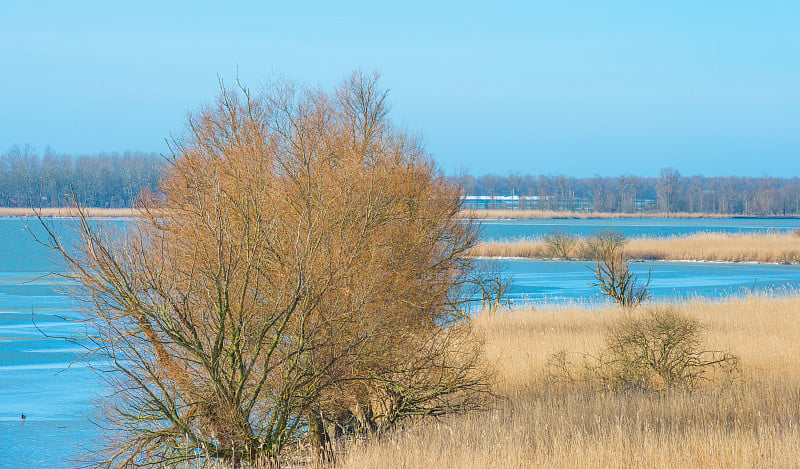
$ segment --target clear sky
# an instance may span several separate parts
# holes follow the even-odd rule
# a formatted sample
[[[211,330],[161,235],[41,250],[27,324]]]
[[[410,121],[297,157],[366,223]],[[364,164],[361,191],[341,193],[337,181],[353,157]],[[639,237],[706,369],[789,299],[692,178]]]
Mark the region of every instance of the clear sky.
[[[182,130],[186,113],[212,100],[218,90],[217,75],[230,82],[237,77],[253,89],[276,72],[305,83],[332,86],[355,68],[380,70],[391,97],[395,122],[420,134],[446,174],[464,168],[473,174],[556,173],[578,176],[633,174],[656,177],[659,168],[671,166],[686,174],[800,176],[800,1],[623,1],[479,2],[333,2],[79,1],[0,1],[0,151],[27,142],[41,151],[47,144],[61,154],[129,150],[166,152],[165,137]]]

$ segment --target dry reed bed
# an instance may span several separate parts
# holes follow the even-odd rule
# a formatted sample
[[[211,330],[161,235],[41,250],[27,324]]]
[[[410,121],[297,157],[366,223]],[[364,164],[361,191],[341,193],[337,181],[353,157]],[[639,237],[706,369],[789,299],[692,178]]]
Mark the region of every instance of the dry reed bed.
[[[654,239],[641,238],[631,240],[624,248],[626,253],[635,259],[662,260],[696,260],[742,262],[793,263],[800,263],[800,236],[792,234],[735,234],[705,233],[691,236]]]
[[[621,213],[599,212],[560,211],[552,210],[522,210],[500,209],[469,209],[462,212],[465,218],[489,219],[606,219],[629,218],[723,218],[750,218],[745,217],[723,214],[676,212],[669,213],[665,212],[649,213]]]
[[[709,383],[696,390],[659,393],[592,391],[579,384],[554,385],[545,372],[548,356],[560,350],[568,350],[575,356],[596,351],[602,344],[604,327],[625,313],[615,308],[559,307],[511,311],[493,315],[484,313],[475,319],[476,328],[486,336],[487,354],[497,368],[495,391],[502,397],[489,412],[452,417],[399,430],[376,442],[353,443],[340,458],[343,468],[396,467],[400,468],[521,467],[649,467],[798,467],[800,457],[800,297],[753,296],[714,302],[693,301],[674,305],[681,312],[706,324],[705,337],[708,347],[730,350],[741,358],[741,377],[732,382]]]
[[[633,238],[624,245],[624,251],[631,259],[646,260],[667,260],[784,263],[800,263],[800,237],[795,234],[743,234],[702,233],[687,236],[660,238]],[[472,254],[481,257],[522,257],[540,259],[555,257],[547,243],[541,239],[527,239],[518,241],[481,243],[473,249]],[[586,240],[580,239],[570,250],[568,257],[578,259],[590,259],[592,256]]]

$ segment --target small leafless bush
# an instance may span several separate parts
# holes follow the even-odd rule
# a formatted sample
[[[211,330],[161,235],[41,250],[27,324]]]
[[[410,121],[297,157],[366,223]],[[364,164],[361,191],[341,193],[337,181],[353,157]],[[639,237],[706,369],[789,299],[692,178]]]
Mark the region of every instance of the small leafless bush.
[[[624,234],[610,229],[603,231],[597,233],[587,241],[587,250],[586,257],[594,259],[600,259],[605,257],[611,253],[621,252],[627,241]]]
[[[547,247],[548,252],[554,257],[569,259],[573,250],[578,243],[579,239],[572,235],[559,231],[552,231],[546,235],[543,239]]]
[[[510,278],[497,275],[491,277],[487,277],[479,282],[475,283],[476,289],[480,291],[481,303],[481,309],[486,310],[491,312],[510,304],[506,297],[510,284]]]
[[[793,232],[794,235],[800,237],[800,227],[796,228]]]
[[[703,349],[701,342],[702,325],[696,320],[685,317],[670,309],[657,309],[646,312],[642,317],[628,316],[609,328],[606,337],[606,348],[601,361],[605,380],[612,387],[629,387],[647,390],[678,387],[685,388],[692,388],[705,378],[710,371],[720,367],[731,369],[736,368],[738,362],[736,357],[730,353]]]
[[[610,231],[595,236],[589,243],[590,248],[594,253],[596,265],[593,270],[595,281],[590,284],[601,289],[602,293],[623,307],[635,307],[650,296],[648,290],[652,274],[648,273],[647,282],[643,285],[637,284],[637,276],[630,271],[628,259],[622,250],[625,240],[623,235]]]
[[[738,371],[738,358],[729,352],[704,349],[701,340],[702,326],[698,321],[684,316],[670,309],[655,309],[638,316],[626,316],[607,329],[604,347],[597,356],[584,356],[582,366],[578,366],[570,361],[566,350],[551,355],[548,361],[548,373],[553,381],[564,383],[583,382],[591,387],[616,390],[635,389],[645,391],[657,391],[676,388],[691,389],[710,378],[712,371],[722,371],[721,375],[728,378],[733,377]]]
[[[604,257],[597,260],[593,272],[596,280],[590,284],[601,289],[602,293],[621,306],[626,307],[636,307],[650,296],[648,289],[651,279],[651,272],[648,272],[647,281],[642,285],[637,284],[637,276],[630,271],[627,258],[621,253],[609,253]]]

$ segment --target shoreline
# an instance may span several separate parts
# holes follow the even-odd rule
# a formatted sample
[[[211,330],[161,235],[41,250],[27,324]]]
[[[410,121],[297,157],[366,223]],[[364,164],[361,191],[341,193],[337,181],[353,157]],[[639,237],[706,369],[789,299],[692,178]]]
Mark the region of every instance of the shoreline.
[[[632,213],[598,212],[557,211],[543,210],[520,210],[498,209],[466,209],[461,212],[461,217],[482,220],[533,220],[556,219],[800,219],[800,215],[784,216],[768,216],[746,215],[702,213],[676,212],[672,213],[662,212],[647,213],[641,212]]]
[[[670,259],[666,258],[660,259],[639,259],[633,258],[628,261],[632,263],[642,263],[646,262],[661,263],[692,263],[709,264],[732,265],[739,265],[743,264],[750,265],[786,265],[788,266],[800,264],[800,262],[770,262],[739,260],[711,260],[679,259]],[[472,258],[479,260],[505,260],[528,261],[555,262],[595,262],[595,259],[585,258],[575,258],[543,257],[505,256],[472,256]]]
[[[469,218],[477,220],[554,220],[562,219],[569,220],[588,219],[650,219],[766,219],[785,220],[800,219],[800,216],[766,216],[699,213],[621,213],[599,212],[548,211],[538,210],[462,210],[460,218]],[[0,207],[0,217],[37,217],[37,211],[41,210],[41,217],[77,217],[77,212],[75,208],[67,207],[51,207],[39,209],[20,207]],[[133,208],[115,208],[85,207],[84,210],[89,217],[124,217],[128,218],[137,216],[138,211]]]
[[[768,216],[681,212],[671,213],[641,213],[587,212],[534,210],[481,209],[473,210],[461,210],[460,217],[481,220],[537,220],[560,219],[570,220],[579,219],[774,219],[778,220],[787,219],[800,219],[800,215],[790,216]],[[0,207],[0,217],[36,217],[39,210],[43,217],[77,217],[77,210],[72,207],[50,207],[38,209],[23,207]],[[83,209],[89,217],[134,217],[139,212],[133,208],[114,208],[86,207]]]

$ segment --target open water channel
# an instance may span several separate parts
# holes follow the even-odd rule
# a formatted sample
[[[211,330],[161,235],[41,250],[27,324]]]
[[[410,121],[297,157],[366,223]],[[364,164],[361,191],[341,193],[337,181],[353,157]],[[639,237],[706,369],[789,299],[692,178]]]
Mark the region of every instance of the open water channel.
[[[68,285],[54,273],[58,268],[50,253],[35,241],[26,224],[35,232],[42,232],[35,219],[0,218],[0,442],[0,468],[57,468],[74,466],[74,460],[85,454],[100,435],[92,420],[93,404],[103,399],[103,391],[98,379],[81,358],[82,350],[59,337],[80,332],[71,320],[79,317],[78,306],[64,291]],[[753,291],[773,290],[779,293],[800,288],[800,265],[653,262],[633,264],[634,271],[645,278],[652,271],[651,291],[655,298],[716,297]],[[800,225],[800,220],[746,219],[742,220],[615,219],[611,220],[536,220],[484,222],[483,238],[494,240],[538,236],[554,230],[585,235],[612,228],[631,236],[667,236],[709,231],[737,232],[790,231]],[[571,301],[603,301],[589,285],[591,274],[588,263],[572,261],[495,260],[512,279],[509,297],[516,304]],[[69,239],[70,230],[66,228],[61,233]]]

